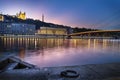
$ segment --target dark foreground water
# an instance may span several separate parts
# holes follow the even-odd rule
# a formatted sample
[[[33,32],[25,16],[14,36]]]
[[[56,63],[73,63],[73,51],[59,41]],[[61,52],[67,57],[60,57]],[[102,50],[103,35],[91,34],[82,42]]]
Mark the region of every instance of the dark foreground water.
[[[45,67],[62,66],[78,65],[91,64],[108,63],[116,62],[120,62],[120,40],[106,39],[36,39],[26,38],[1,38],[0,41],[0,55],[14,55],[19,57],[23,60],[30,63],[38,66],[39,67]]]

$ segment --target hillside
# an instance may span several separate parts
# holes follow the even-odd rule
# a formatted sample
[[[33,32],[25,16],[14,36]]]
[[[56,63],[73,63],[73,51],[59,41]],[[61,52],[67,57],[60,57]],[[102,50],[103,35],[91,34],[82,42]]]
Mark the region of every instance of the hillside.
[[[28,18],[25,20],[20,19],[16,17],[13,17],[8,15],[4,15],[5,21],[8,22],[22,23],[32,24],[36,25],[36,30],[40,29],[40,27],[44,26],[45,27],[49,27],[62,28],[66,28],[68,33],[68,34],[72,32],[74,33],[79,32],[89,31],[94,30],[98,30],[96,29],[80,28],[76,27],[75,28],[71,28],[71,26],[60,25],[58,24],[51,23],[43,22],[39,20],[36,20]]]

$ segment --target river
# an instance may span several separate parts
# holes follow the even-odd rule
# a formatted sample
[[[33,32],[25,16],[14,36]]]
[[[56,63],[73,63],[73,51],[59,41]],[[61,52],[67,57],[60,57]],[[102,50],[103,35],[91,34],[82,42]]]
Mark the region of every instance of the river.
[[[48,67],[65,66],[79,65],[92,64],[108,63],[117,62],[115,63],[120,62],[120,40],[116,39],[117,40],[113,39],[43,39],[25,38],[1,38],[0,41],[0,55],[13,55],[18,57],[25,61],[35,65],[39,67]]]

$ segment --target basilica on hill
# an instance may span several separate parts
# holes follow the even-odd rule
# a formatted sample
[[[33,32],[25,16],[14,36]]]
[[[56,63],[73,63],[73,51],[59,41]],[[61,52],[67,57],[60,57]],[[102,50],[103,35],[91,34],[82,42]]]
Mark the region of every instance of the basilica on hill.
[[[16,17],[23,20],[26,20],[26,13],[25,12],[21,12],[21,11],[15,15],[12,15],[12,17]],[[0,21],[5,21],[5,18],[3,14],[0,14]]]
[[[36,29],[36,25],[37,27],[38,25],[39,24],[27,23],[25,22],[30,19],[28,18],[26,18],[26,14],[25,12],[21,12],[21,11],[15,15],[8,15],[0,14],[0,34],[4,34],[5,35],[10,34],[15,35],[13,34],[18,35],[51,35],[49,36],[53,35],[51,36],[65,35],[69,33],[70,32],[72,32],[72,30],[69,26],[69,29],[65,27],[59,27],[58,25],[52,24],[45,26],[47,25],[44,25],[45,23],[44,18],[44,14],[42,14],[42,19],[40,23],[41,24],[42,24],[41,26],[40,24],[38,29]],[[21,19],[21,20],[17,20],[17,19]],[[22,22],[20,21],[22,20]],[[35,21],[34,23],[36,23]]]
[[[26,13],[25,12],[21,12],[20,10],[20,12],[16,14],[16,17],[23,20],[26,20]]]

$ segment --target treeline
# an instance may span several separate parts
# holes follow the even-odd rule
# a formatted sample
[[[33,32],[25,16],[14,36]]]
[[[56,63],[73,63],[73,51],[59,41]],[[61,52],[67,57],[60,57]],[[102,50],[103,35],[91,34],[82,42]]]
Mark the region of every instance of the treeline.
[[[95,31],[99,29],[96,29],[86,28],[82,28],[74,27],[76,28],[71,28],[73,29],[73,33],[81,32],[90,31]]]

